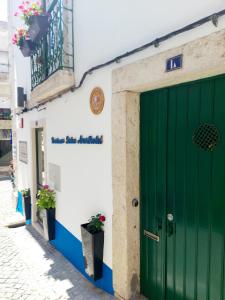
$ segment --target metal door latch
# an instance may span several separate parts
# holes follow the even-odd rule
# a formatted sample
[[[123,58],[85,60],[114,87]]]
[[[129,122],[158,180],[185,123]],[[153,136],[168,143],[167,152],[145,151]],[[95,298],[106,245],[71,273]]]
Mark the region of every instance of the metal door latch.
[[[167,213],[167,220],[171,222],[174,220],[173,214],[169,213],[168,215]]]
[[[167,226],[166,224],[167,228],[167,233],[168,237],[172,236],[174,234],[175,230],[174,218],[173,214],[169,213],[168,215],[167,213]]]
[[[144,235],[149,238],[157,242],[159,242],[160,238],[160,237],[146,230],[144,230]]]

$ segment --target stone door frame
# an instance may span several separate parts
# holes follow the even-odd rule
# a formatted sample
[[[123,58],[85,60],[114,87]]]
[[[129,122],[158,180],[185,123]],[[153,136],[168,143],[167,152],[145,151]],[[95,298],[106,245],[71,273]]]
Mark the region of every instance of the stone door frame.
[[[32,157],[31,172],[32,176],[31,181],[32,179],[31,186],[31,191],[32,211],[32,226],[44,237],[43,229],[41,227],[38,223],[37,220],[37,214],[36,216],[37,210],[36,200],[37,190],[37,175],[36,154],[36,129],[41,128],[43,128],[44,139],[45,155],[44,161],[45,171],[45,175],[47,179],[47,160],[46,158],[47,154],[47,150],[46,129],[46,120],[44,119],[34,121],[30,122],[30,129],[32,153]]]
[[[179,84],[185,82],[192,81],[225,73],[225,29],[219,31],[202,38],[197,39],[179,47],[168,50],[164,52],[135,62],[117,69],[113,71],[112,80],[112,88],[113,92],[112,101],[112,177],[113,199],[113,286],[117,297],[121,299],[133,299],[140,291],[140,209],[140,204],[137,208],[132,206],[132,200],[136,198],[140,201],[139,196],[139,125],[140,123],[139,112],[140,93],[146,91]],[[165,71],[165,65],[166,59],[173,57],[182,53],[185,61],[182,69],[167,73]]]

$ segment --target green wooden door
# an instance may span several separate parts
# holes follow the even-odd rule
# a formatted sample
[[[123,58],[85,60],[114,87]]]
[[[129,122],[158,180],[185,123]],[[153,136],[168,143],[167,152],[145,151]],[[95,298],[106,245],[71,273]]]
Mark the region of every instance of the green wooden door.
[[[225,300],[225,260],[224,256],[225,246],[225,76],[217,77],[145,93],[141,94],[141,291],[149,300]]]

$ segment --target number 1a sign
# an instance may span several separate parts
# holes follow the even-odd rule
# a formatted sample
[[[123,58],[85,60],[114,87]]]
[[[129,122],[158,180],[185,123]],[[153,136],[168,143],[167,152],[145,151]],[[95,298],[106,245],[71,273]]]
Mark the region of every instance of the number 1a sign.
[[[173,70],[181,69],[183,66],[183,56],[181,53],[180,55],[167,59],[166,64],[166,72],[175,71]]]

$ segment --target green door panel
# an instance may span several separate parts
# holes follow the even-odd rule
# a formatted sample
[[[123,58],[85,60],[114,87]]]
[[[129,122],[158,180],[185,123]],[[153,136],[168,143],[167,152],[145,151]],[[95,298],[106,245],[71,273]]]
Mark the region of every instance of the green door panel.
[[[214,115],[214,119],[220,131],[220,143],[213,154],[212,169],[212,192],[210,211],[210,256],[211,258],[209,268],[210,272],[209,277],[209,295],[210,299],[225,299],[224,292],[225,285],[224,276],[224,256],[225,248],[224,250],[225,242],[224,238],[225,228],[225,190],[225,155],[224,151],[225,147],[225,118],[224,120],[225,112],[225,80],[221,77],[220,79],[215,80],[214,90],[215,89]]]
[[[143,293],[149,297],[147,298],[154,300],[163,298],[165,291],[165,266],[164,262],[165,252],[165,218],[166,192],[165,179],[166,181],[166,139],[167,133],[166,129],[167,125],[167,91],[165,90],[160,92],[143,95],[142,100],[141,114],[150,126],[144,126],[140,129],[143,135],[143,144],[141,158],[141,165],[143,176],[142,187],[141,192],[143,201],[142,202],[142,218],[143,220],[141,232],[142,237],[141,242],[142,260],[142,277],[141,277]],[[160,236],[160,243],[153,242],[144,236],[144,229]]]
[[[141,130],[140,134],[141,144],[141,265],[141,291],[148,299],[159,300],[225,300],[224,282],[225,270],[224,252],[225,242],[225,76],[216,77],[141,94]],[[219,134],[219,143],[214,149],[205,151],[193,142],[193,137],[200,124],[215,124]],[[158,243],[143,235],[145,229],[161,237]],[[173,214],[173,221],[167,220],[167,214]]]

